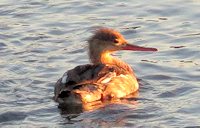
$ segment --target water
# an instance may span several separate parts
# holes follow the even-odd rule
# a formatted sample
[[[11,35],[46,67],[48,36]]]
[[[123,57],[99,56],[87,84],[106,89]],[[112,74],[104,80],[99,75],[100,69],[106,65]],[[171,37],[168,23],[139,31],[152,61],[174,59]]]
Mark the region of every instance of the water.
[[[136,1],[132,0],[100,1],[85,0],[79,1],[75,0],[71,1],[60,0],[56,1],[52,0],[1,0],[0,5],[0,107],[0,126],[9,128],[24,127],[159,127],[185,127],[189,128],[197,126],[200,127],[200,57],[200,1],[194,0]],[[120,52],[116,53],[117,56],[131,65],[134,69],[140,84],[140,90],[137,98],[130,98],[118,103],[111,103],[92,111],[83,111],[78,108],[71,108],[68,110],[59,109],[57,104],[52,100],[54,88],[54,84],[57,80],[65,71],[78,65],[89,63],[86,50],[86,41],[94,29],[99,26],[104,26],[116,29],[122,33],[129,42],[144,46],[155,47],[160,50],[155,53],[129,52]]]

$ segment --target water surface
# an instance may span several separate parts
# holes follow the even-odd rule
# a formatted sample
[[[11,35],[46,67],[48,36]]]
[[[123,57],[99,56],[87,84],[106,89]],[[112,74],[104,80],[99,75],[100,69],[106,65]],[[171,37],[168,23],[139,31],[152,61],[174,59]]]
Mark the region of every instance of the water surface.
[[[60,0],[56,1],[52,0],[1,0],[0,5],[0,93],[0,126],[9,128],[24,127],[126,127],[191,127],[200,126],[200,57],[200,1],[196,0],[189,0],[139,1],[130,0],[102,1],[83,0],[79,1],[75,0],[71,1]],[[58,104],[52,100],[54,88],[54,84],[65,71],[78,65],[89,63],[87,55],[86,45],[86,41],[94,29],[99,26],[103,26],[116,29],[121,32],[130,43],[144,46],[155,47],[159,49],[157,53],[125,52],[125,51],[116,53],[117,56],[131,65],[135,71],[141,87],[137,98],[130,98],[118,103],[108,104],[100,108],[93,111],[83,111],[78,108],[65,111],[57,108]]]

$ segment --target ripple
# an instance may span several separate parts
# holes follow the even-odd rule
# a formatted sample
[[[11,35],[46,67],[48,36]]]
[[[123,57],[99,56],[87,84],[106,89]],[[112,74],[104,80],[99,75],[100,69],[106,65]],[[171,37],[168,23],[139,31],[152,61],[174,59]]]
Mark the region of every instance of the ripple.
[[[62,30],[50,30],[52,31],[48,32],[49,34],[58,35],[64,35],[66,32]]]
[[[182,78],[174,77],[166,75],[158,74],[156,75],[152,75],[141,77],[144,79],[151,79],[164,80],[178,80],[176,81],[180,80],[184,80]]]
[[[192,126],[187,126],[183,128],[200,128],[200,126],[194,126],[196,125]]]
[[[24,120],[27,116],[27,114],[23,112],[15,112],[9,111],[11,112],[6,112],[1,114],[0,117],[0,123],[14,121]]]
[[[128,116],[125,117],[128,118],[135,119],[133,118],[138,119],[145,119],[152,118],[158,116],[155,114],[143,114],[139,113],[141,114],[138,113],[134,114],[136,115],[132,114]]]
[[[195,87],[183,87],[179,88],[174,89],[176,90],[171,90],[169,93],[169,91],[162,93],[159,95],[157,96],[163,98],[168,98],[173,97],[171,98],[176,97],[177,99],[177,97],[186,95],[186,94],[191,92],[194,88]]]

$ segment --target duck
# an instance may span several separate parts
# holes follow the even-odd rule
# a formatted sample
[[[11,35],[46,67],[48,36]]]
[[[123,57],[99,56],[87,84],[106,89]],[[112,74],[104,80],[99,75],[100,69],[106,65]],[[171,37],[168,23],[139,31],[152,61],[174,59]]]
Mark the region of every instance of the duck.
[[[97,101],[108,101],[125,97],[138,91],[139,85],[135,74],[131,66],[124,62],[118,58],[113,56],[114,52],[123,50],[134,51],[149,51],[153,52],[158,50],[156,48],[144,47],[135,45],[128,43],[124,36],[117,31],[113,29],[109,28],[101,28],[96,30],[92,36],[87,40],[88,46],[88,55],[91,63],[77,66],[76,67],[65,72],[61,78],[56,82],[54,92],[54,100],[60,104],[84,104],[91,103]]]

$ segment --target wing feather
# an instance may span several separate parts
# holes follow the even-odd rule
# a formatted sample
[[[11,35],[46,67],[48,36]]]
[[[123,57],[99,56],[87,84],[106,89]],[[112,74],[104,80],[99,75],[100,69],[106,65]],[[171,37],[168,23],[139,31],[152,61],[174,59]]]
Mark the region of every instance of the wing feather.
[[[74,68],[64,73],[64,74],[57,82],[55,86],[55,95],[54,99],[58,102],[58,98],[62,98],[66,96],[68,96],[74,92],[79,93],[83,92],[85,93],[84,95],[88,93],[95,95],[94,97],[98,97],[97,98],[101,97],[102,94],[100,94],[106,87],[106,83],[107,83],[113,78],[122,74],[126,74],[126,71],[122,68],[118,67],[114,65],[110,65],[98,64],[96,65],[89,64],[85,65],[81,65]],[[91,99],[94,100],[96,99]]]

